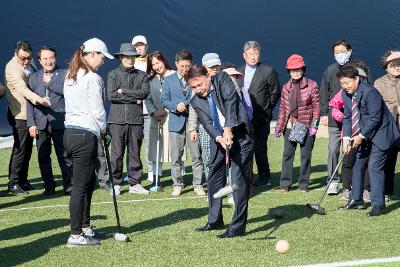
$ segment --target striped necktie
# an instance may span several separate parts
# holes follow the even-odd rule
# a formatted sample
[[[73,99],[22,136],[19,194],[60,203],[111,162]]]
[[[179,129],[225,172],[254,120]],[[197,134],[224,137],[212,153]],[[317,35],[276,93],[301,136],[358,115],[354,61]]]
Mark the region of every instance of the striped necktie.
[[[355,95],[353,95],[352,98],[352,134],[351,136],[353,137],[358,134],[360,133],[360,127],[359,123],[360,117],[359,110],[357,104],[357,100]]]

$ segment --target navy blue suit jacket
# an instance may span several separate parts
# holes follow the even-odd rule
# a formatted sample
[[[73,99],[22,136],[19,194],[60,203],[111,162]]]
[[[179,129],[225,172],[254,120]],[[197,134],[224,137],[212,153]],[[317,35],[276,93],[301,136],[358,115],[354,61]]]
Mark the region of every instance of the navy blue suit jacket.
[[[166,77],[163,84],[162,89],[161,96],[160,100],[163,107],[169,110],[169,115],[168,130],[171,132],[178,132],[182,130],[186,125],[186,121],[188,117],[188,108],[186,112],[180,112],[175,109],[179,103],[184,103],[186,106],[190,103],[192,91],[190,86],[188,84],[187,90],[186,97],[182,90],[179,78],[177,72]]]
[[[252,125],[249,120],[245,107],[240,98],[230,77],[224,72],[222,72],[212,77],[212,88],[216,93],[212,95],[217,107],[224,117],[225,119],[225,124],[220,126],[232,128],[235,139],[235,132],[246,130],[249,136],[252,136],[253,130]],[[191,104],[198,116],[200,122],[208,134],[210,135],[211,139],[215,141],[217,136],[222,136],[222,134],[214,127],[208,102],[207,97],[202,97],[194,94],[191,101]],[[213,149],[211,149],[212,155],[210,155],[212,161],[215,155],[213,155]]]
[[[64,99],[63,88],[67,70],[63,69],[56,69],[49,83],[44,83],[42,79],[43,79],[44,70],[42,69],[30,75],[29,82],[29,88],[35,93],[42,97],[48,96],[50,98],[51,106],[49,107],[38,105],[32,105],[28,100],[27,105],[27,127],[37,126],[39,130],[44,130],[48,122],[53,129],[64,129],[65,113],[65,103]]]
[[[356,98],[360,115],[360,133],[372,142],[375,146],[384,151],[389,149],[392,145],[400,136],[398,128],[381,95],[376,88],[364,82],[361,82],[356,92]],[[342,95],[344,106],[343,131],[343,137],[350,137],[352,130],[351,111],[352,95],[348,94],[343,90]]]

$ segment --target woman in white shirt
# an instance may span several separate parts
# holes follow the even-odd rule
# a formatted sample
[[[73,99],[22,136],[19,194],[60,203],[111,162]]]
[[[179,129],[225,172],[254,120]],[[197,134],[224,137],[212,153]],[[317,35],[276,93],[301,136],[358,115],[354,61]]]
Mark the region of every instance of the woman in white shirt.
[[[72,188],[70,203],[71,234],[67,243],[68,247],[95,245],[100,244],[99,240],[95,239],[95,233],[90,224],[90,208],[92,196],[95,186],[95,165],[97,154],[97,149],[100,135],[105,133],[106,129],[106,115],[103,104],[102,95],[104,85],[102,79],[96,72],[104,64],[104,57],[112,59],[104,42],[96,38],[94,38],[85,42],[75,53],[69,65],[69,69],[64,86],[65,108],[66,113],[65,122],[64,146],[73,167]]]

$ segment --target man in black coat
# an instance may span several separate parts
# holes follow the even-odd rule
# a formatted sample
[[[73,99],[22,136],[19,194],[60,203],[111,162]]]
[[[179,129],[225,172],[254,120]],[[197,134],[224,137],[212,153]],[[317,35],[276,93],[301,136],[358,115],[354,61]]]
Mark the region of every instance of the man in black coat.
[[[65,194],[70,194],[72,187],[71,181],[72,173],[71,166],[67,164],[64,154],[63,138],[64,134],[65,108],[63,89],[66,74],[67,70],[58,68],[56,62],[56,52],[54,48],[43,46],[38,52],[38,59],[43,68],[30,76],[29,83],[29,88],[35,93],[42,97],[49,97],[51,106],[34,105],[30,102],[27,102],[27,126],[31,137],[36,139],[39,166],[45,189],[44,196],[52,196],[55,192],[55,184],[50,156],[52,148],[52,140],[53,142],[57,157],[63,178],[63,186]]]
[[[258,185],[268,185],[270,182],[270,171],[267,150],[267,143],[270,130],[270,122],[272,118],[272,111],[278,100],[280,95],[280,86],[277,72],[271,67],[260,63],[260,56],[261,48],[257,41],[249,41],[244,44],[243,55],[246,64],[237,70],[245,75],[237,82],[242,89],[243,97],[245,100],[246,108],[253,111],[252,122],[254,128],[255,144],[255,157],[258,170]],[[251,101],[247,101],[250,97]]]
[[[207,182],[208,186],[208,201],[209,205],[208,222],[204,227],[197,229],[201,232],[220,229],[224,227],[222,211],[222,199],[211,197],[226,184],[225,151],[226,145],[230,146],[231,173],[233,182],[237,185],[237,191],[233,192],[233,196],[235,204],[235,211],[229,228],[222,234],[218,235],[219,238],[229,238],[244,235],[247,221],[248,203],[250,183],[248,174],[251,169],[253,150],[252,126],[249,121],[245,106],[241,101],[233,83],[228,75],[224,71],[212,77],[208,73],[204,66],[195,65],[189,69],[187,76],[188,81],[196,95],[192,97],[191,104],[197,113],[200,122],[213,141],[210,144],[210,164],[209,177]]]

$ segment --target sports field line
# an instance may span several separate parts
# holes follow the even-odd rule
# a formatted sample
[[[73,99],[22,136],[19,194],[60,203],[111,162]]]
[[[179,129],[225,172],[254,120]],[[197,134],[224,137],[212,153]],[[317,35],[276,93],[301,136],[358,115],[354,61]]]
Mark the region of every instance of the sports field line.
[[[400,256],[396,257],[386,258],[364,259],[351,261],[342,262],[324,263],[323,263],[307,265],[303,265],[291,266],[292,267],[332,267],[351,266],[368,265],[380,263],[389,263],[400,262]]]
[[[196,196],[192,197],[183,197],[167,198],[147,199],[143,199],[123,200],[119,200],[116,202],[121,203],[127,203],[140,202],[157,201],[176,200],[195,199],[206,198],[206,196]],[[60,205],[55,205],[37,206],[33,207],[15,208],[0,209],[0,212],[15,211],[33,210],[36,209],[47,209],[63,207],[69,207],[69,204],[58,204]],[[101,202],[93,202],[90,204],[94,205],[98,205],[113,204],[113,202],[111,201],[105,201]]]

